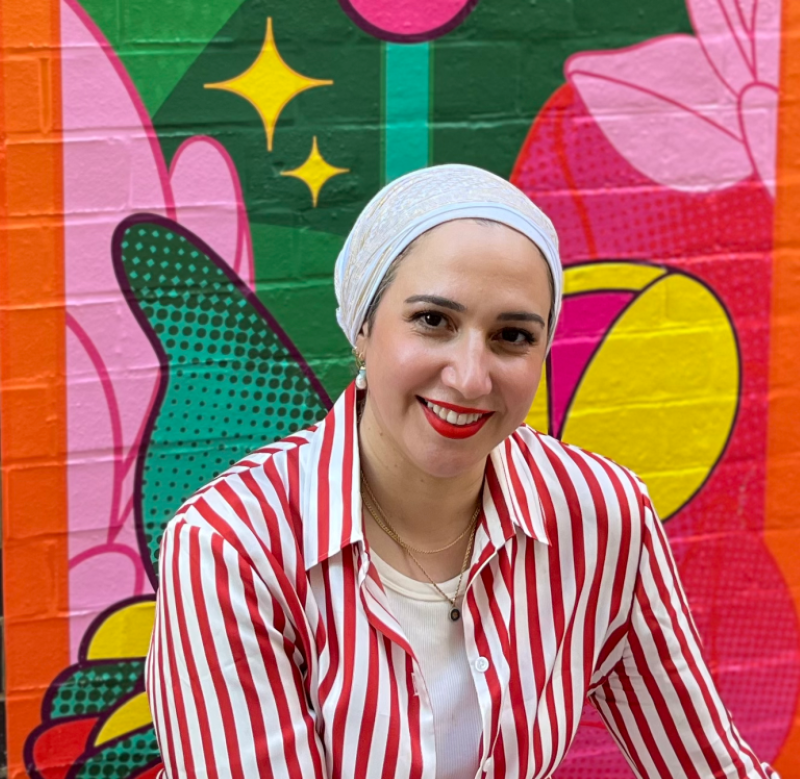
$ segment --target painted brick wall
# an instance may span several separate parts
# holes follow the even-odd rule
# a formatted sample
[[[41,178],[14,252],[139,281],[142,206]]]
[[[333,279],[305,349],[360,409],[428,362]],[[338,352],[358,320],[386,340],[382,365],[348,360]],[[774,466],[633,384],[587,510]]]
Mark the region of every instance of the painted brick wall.
[[[143,0],[2,0],[2,241],[0,386],[3,484],[3,564],[9,765],[12,776],[152,777],[160,766],[141,676],[153,615],[154,566],[161,530],[185,497],[248,450],[319,418],[353,376],[352,355],[335,319],[332,266],[356,215],[383,183],[424,165],[451,162],[477,164],[512,180],[552,217],[559,232],[567,286],[564,311],[545,379],[527,419],[534,427],[617,459],[644,477],[667,529],[717,683],[745,738],[786,777],[800,777],[798,626],[800,522],[794,514],[793,488],[800,472],[796,308],[800,295],[796,256],[797,3],[732,0],[436,0],[217,0],[212,3]],[[589,710],[559,777],[623,777],[630,770]]]

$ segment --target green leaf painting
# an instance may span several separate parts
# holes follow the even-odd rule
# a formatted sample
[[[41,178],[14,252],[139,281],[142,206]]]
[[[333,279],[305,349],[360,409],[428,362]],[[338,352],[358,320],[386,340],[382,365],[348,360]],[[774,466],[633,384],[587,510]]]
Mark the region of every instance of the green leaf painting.
[[[114,262],[120,285],[162,362],[161,396],[152,413],[146,452],[139,462],[138,479],[140,544],[149,550],[150,576],[154,584],[161,535],[167,522],[190,495],[250,451],[281,438],[322,418],[330,404],[327,394],[269,312],[214,252],[188,231],[167,219],[143,214],[124,221],[115,233]]]

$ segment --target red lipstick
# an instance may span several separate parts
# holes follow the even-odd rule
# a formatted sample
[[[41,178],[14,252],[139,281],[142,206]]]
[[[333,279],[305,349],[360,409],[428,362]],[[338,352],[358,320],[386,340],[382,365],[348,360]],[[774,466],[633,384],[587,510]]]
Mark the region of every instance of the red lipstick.
[[[451,404],[443,403],[439,401],[430,401],[457,413],[480,413],[485,415],[471,424],[456,425],[444,420],[432,411],[427,405],[424,399],[420,398],[420,403],[427,420],[437,433],[451,439],[465,439],[478,433],[493,413],[474,409],[469,409]]]

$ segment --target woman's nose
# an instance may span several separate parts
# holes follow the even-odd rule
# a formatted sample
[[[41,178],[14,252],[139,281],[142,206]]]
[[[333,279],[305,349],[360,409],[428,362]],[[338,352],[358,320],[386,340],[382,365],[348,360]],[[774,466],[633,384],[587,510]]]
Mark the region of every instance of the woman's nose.
[[[450,360],[442,373],[443,382],[454,389],[465,399],[476,399],[487,395],[491,392],[492,386],[490,369],[491,357],[491,352],[482,333],[465,335],[454,343],[454,351]]]

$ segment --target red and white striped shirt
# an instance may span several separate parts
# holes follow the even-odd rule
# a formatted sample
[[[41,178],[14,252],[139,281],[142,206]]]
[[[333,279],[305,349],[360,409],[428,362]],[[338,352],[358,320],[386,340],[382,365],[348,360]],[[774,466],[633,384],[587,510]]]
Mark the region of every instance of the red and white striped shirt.
[[[432,712],[414,653],[394,616],[369,553],[362,527],[355,388],[351,385],[321,424],[251,454],[192,497],[169,524],[162,541],[156,621],[147,666],[147,687],[167,776],[416,779],[435,779],[436,759]],[[487,462],[484,500],[464,602],[462,625],[483,722],[479,761],[481,777],[548,777],[555,771],[573,739],[586,697],[593,702],[636,773],[642,777],[777,777],[771,767],[760,763],[734,727],[700,655],[699,641],[661,524],[642,485],[627,469],[522,426],[492,452]]]

